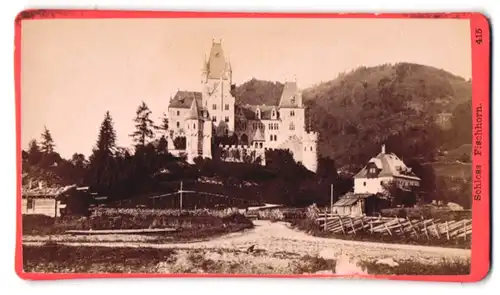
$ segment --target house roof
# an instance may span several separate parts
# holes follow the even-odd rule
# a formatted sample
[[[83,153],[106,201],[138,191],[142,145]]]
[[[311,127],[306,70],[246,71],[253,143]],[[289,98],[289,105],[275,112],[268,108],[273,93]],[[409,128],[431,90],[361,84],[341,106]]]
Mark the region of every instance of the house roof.
[[[294,108],[301,107],[301,98],[298,87],[296,82],[286,82],[283,89],[279,104],[280,107],[290,108]]]
[[[209,79],[223,79],[225,80],[229,78],[226,74],[230,69],[230,64],[226,60],[224,56],[224,52],[223,51],[221,42],[213,42],[212,47],[210,51],[209,58],[206,65],[207,74]]]
[[[76,189],[78,187],[75,185],[69,185],[69,186],[54,188],[39,188],[39,187],[28,189],[30,188],[23,188],[22,191],[22,197],[39,197],[52,198],[56,198],[69,191],[73,189]]]
[[[354,204],[358,201],[362,199],[368,198],[369,197],[374,195],[372,194],[355,194],[352,192],[348,192],[339,199],[333,206],[336,207],[352,206]]]
[[[197,100],[199,104],[200,103],[202,99],[202,94],[201,92],[189,91],[177,91],[177,92],[170,102],[169,107],[172,108],[190,108],[193,100]]]
[[[393,153],[387,153],[386,154],[384,150],[369,161],[368,164],[373,163],[379,170],[378,177],[394,177],[405,178],[409,179],[420,180],[406,165],[399,157]],[[354,177],[357,178],[366,178],[368,170],[366,165],[364,168],[357,173]]]
[[[189,120],[190,119],[198,120],[200,117],[200,112],[198,106],[197,100],[195,99],[193,99],[191,105],[188,115],[188,116],[185,118]]]

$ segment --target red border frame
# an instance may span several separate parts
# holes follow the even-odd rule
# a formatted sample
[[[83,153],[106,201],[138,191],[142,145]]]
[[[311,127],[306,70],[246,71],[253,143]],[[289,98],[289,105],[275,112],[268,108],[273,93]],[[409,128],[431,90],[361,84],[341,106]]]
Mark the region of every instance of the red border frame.
[[[379,275],[361,276],[361,278],[403,280],[465,282],[477,282],[486,277],[490,269],[490,119],[490,106],[489,101],[490,79],[490,30],[487,18],[479,13],[437,13],[371,14],[359,13],[345,14],[323,13],[263,13],[241,12],[175,12],[107,10],[42,10],[34,9],[20,12],[15,19],[15,59],[16,125],[17,137],[16,141],[17,155],[17,205],[15,270],[20,278],[30,280],[45,280],[91,278],[142,278],[165,277],[257,277],[280,278],[338,278],[343,276],[329,275],[248,275],[198,274],[95,274],[79,273],[57,274],[23,273],[21,209],[21,117],[21,85],[20,81],[21,61],[21,28],[23,20],[46,19],[84,19],[107,18],[442,18],[469,19],[471,28],[472,64],[472,78],[473,110],[482,106],[482,139],[475,138],[482,143],[477,143],[473,139],[473,146],[481,145],[483,154],[473,156],[473,167],[481,166],[481,173],[482,177],[478,179],[481,185],[481,200],[473,201],[473,220],[474,230],[472,237],[471,273],[467,275],[421,276],[411,275],[392,276],[386,275]],[[482,31],[482,42],[477,42],[475,33],[478,28]],[[473,112],[473,125],[477,118],[477,112]]]

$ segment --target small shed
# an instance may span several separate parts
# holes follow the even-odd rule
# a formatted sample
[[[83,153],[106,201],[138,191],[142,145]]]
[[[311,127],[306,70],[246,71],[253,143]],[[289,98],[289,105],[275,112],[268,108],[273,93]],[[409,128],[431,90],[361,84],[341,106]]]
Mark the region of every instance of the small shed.
[[[40,186],[36,188],[22,188],[22,214],[37,214],[46,215],[52,217],[57,217],[61,215],[61,209],[66,207],[65,201],[69,195],[77,190],[77,185],[64,186],[66,187],[50,188]]]
[[[356,194],[352,192],[349,192],[343,196],[333,205],[332,212],[340,215],[355,216],[360,216],[364,214],[369,216],[389,206],[389,202],[377,194]]]

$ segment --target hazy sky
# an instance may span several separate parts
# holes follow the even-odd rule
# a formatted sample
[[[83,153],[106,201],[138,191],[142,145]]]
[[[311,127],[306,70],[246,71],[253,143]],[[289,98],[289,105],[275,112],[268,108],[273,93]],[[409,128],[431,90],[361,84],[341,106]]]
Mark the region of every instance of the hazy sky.
[[[128,135],[133,131],[135,110],[143,99],[149,106],[156,120],[167,109],[169,98],[179,89],[199,91],[202,62],[211,47],[212,38],[221,39],[225,53],[231,59],[233,70],[233,80],[237,85],[252,78],[276,81],[297,78],[300,87],[304,88],[320,82],[336,78],[339,73],[362,65],[369,66],[404,61],[435,66],[467,78],[471,77],[471,59],[470,26],[468,20],[416,19],[212,19],[99,19],[93,20],[42,20],[22,21],[22,64],[21,87],[22,147],[26,147],[31,139],[39,139],[44,125],[52,132],[58,152],[65,158],[76,152],[89,155],[94,144],[105,112],[109,110],[115,123],[118,145],[128,147],[132,142]]]

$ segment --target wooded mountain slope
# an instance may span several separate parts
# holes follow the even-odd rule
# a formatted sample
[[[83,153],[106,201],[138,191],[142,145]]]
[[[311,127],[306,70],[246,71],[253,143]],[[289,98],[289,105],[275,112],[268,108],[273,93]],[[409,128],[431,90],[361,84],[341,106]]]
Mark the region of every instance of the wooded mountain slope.
[[[386,143],[388,151],[394,152],[404,158],[418,159],[423,162],[432,161],[438,150],[455,148],[463,144],[471,142],[471,82],[440,69],[422,65],[406,63],[380,65],[375,67],[361,67],[340,75],[335,79],[303,90],[303,95],[307,110],[306,115],[312,129],[320,133],[318,147],[321,155],[334,158],[339,166],[350,164],[356,166],[362,165],[379,151],[382,143]],[[239,103],[260,104],[277,104],[284,84],[277,82],[260,81],[253,79],[235,88],[235,93]],[[443,112],[452,113],[452,130],[443,131],[435,123],[438,115]]]

